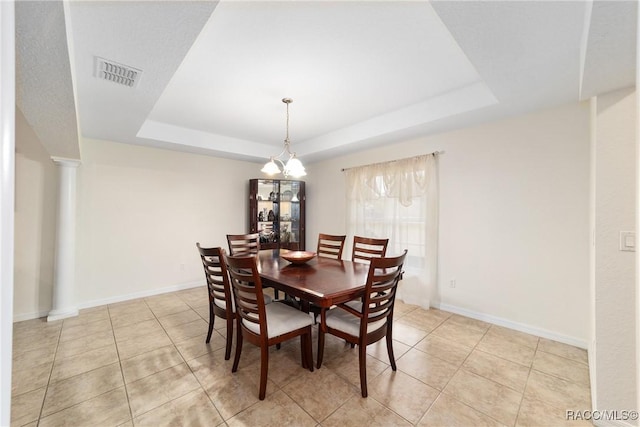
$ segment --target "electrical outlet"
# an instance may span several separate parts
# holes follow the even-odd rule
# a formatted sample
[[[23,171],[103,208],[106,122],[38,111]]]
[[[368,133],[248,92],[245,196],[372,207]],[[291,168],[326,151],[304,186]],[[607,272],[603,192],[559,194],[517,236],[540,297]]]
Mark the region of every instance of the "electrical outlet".
[[[181,271],[185,271],[185,264],[183,263],[180,264],[180,269]]]
[[[451,288],[455,288],[456,286],[456,279],[451,279],[449,283],[449,287]]]

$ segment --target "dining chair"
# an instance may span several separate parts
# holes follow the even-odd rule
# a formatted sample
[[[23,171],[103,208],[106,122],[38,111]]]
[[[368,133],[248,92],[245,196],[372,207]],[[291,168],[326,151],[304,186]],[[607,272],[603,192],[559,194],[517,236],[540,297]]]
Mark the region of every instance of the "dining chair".
[[[228,234],[227,237],[230,255],[234,256],[239,255],[257,254],[260,250],[260,241],[258,232],[251,234],[240,234],[236,235]],[[278,290],[274,290],[274,297],[277,301],[280,297]]]
[[[201,247],[199,243],[196,243],[201,258],[205,273],[209,297],[209,326],[206,343],[210,342],[214,326],[215,315],[226,321],[226,337],[225,360],[229,360],[231,351],[235,313],[235,309],[226,265],[224,259],[224,251],[221,247],[205,248]]]
[[[313,373],[313,360],[311,343],[312,337],[312,320],[309,315],[280,302],[264,304],[262,282],[257,269],[257,261],[256,257],[230,256],[225,256],[236,303],[237,314],[236,318],[237,328],[236,349],[232,372],[237,372],[244,339],[261,348],[261,363],[259,393],[259,400],[265,399],[269,358],[269,347],[299,336],[301,345],[301,361],[303,368],[307,368]]]
[[[316,252],[318,257],[341,260],[345,241],[346,239],[346,235],[332,235],[319,233]],[[321,308],[311,303],[308,310],[314,314],[314,323],[321,312]]]
[[[320,257],[331,258],[340,260],[342,258],[342,254],[346,237],[345,235],[332,235],[320,233],[318,237],[317,250],[317,256]]]
[[[377,258],[385,256],[389,239],[367,238],[366,237],[354,236],[353,240],[352,255],[352,261],[359,262],[370,262],[372,258]]]
[[[344,339],[349,343],[358,345],[361,393],[363,398],[367,396],[366,359],[366,346],[386,337],[387,351],[392,370],[396,372],[396,364],[393,352],[392,340],[393,312],[397,286],[400,279],[407,249],[403,254],[397,257],[377,258],[371,260],[363,297],[348,303],[339,303],[334,310],[322,310],[318,339],[317,368],[321,366],[323,358],[325,334],[328,333]]]
[[[244,254],[257,254],[260,250],[260,246],[259,235],[257,232],[252,234],[241,234],[235,235],[231,234],[227,234],[227,239],[229,250],[230,255],[234,256]]]

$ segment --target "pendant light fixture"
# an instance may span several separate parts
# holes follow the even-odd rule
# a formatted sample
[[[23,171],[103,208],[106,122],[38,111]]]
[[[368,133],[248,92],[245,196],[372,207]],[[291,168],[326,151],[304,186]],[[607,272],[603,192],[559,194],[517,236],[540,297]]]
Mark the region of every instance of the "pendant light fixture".
[[[289,126],[289,104],[294,101],[290,98],[283,98],[282,102],[286,104],[287,111],[286,130],[286,138],[284,141],[284,149],[279,155],[270,157],[270,159],[260,171],[271,176],[282,172],[285,178],[290,176],[297,178],[307,175],[305,169],[301,161],[296,157],[296,153],[290,151]],[[285,164],[282,158],[286,154],[288,154],[288,158]],[[282,166],[282,171],[276,162],[276,161]]]

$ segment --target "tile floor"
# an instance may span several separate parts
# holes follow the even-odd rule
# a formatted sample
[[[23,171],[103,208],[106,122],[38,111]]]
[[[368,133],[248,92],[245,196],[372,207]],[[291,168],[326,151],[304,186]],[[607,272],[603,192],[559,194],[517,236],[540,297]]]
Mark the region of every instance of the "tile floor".
[[[241,426],[271,425],[276,426],[410,425],[425,426],[542,426],[579,425],[565,421],[565,410],[590,409],[590,398],[587,356],[584,350],[434,309],[426,310],[398,302],[395,313],[394,342],[398,371],[391,371],[383,342],[370,346],[367,359],[369,398],[360,398],[357,352],[338,339],[327,335],[324,366],[312,373],[300,367],[298,339],[282,346],[281,350],[271,349],[267,399],[258,401],[259,351],[246,343],[238,372],[231,374],[231,361],[224,361],[224,323],[218,320],[211,342],[205,345],[208,311],[205,289],[199,288],[84,310],[78,317],[47,323],[43,318],[14,324],[12,426],[158,426],[162,425]]]

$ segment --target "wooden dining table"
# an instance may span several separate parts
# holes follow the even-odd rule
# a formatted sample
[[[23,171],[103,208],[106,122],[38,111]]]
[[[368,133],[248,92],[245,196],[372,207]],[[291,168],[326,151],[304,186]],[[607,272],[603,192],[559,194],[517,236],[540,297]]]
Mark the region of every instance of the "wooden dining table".
[[[279,256],[288,250],[276,250],[261,250],[258,255],[258,271],[265,286],[270,286],[291,296],[299,298],[303,305],[303,309],[308,310],[308,302],[322,308],[327,308],[333,305],[355,299],[363,294],[369,269],[367,264],[327,258],[316,257],[302,264],[293,264]]]

